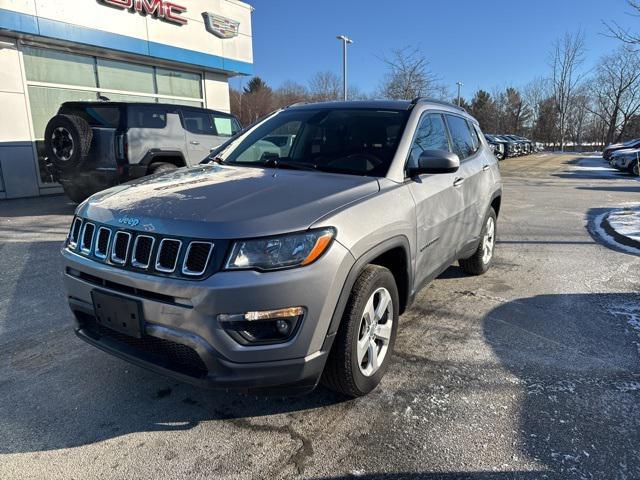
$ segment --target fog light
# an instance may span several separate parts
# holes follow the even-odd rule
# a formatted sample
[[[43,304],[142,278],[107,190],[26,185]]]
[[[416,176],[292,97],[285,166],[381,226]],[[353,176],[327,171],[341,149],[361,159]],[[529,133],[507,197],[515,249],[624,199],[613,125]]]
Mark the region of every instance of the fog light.
[[[241,314],[222,314],[218,316],[218,320],[225,331],[240,344],[247,345],[260,345],[278,343],[282,343],[290,339],[295,333],[305,313],[305,309],[301,307],[291,307],[286,309],[248,312]]]

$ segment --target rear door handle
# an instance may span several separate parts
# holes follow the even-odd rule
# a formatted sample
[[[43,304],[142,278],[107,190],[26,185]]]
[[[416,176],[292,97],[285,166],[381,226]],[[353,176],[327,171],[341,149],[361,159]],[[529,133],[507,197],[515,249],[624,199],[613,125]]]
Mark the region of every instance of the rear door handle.
[[[200,145],[200,142],[193,140],[190,143],[193,145]]]
[[[453,185],[455,187],[457,187],[463,184],[465,178],[459,177],[455,179]]]
[[[490,165],[487,164],[483,166],[482,170],[484,171],[488,171],[490,169]]]

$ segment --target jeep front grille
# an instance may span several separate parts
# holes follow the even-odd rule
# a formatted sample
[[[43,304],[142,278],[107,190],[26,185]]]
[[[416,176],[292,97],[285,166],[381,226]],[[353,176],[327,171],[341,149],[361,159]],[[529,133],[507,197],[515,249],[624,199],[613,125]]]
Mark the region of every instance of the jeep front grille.
[[[171,273],[175,271],[182,242],[178,240],[170,239],[163,239],[160,243],[158,250],[156,262],[156,270],[166,273]]]
[[[216,265],[221,265],[229,242],[224,240],[217,241],[215,247],[213,241],[202,240],[190,238],[173,238],[150,232],[141,232],[88,221],[76,216],[71,226],[68,237],[67,249],[75,253],[111,266],[138,272],[141,270],[154,275],[197,279],[216,272]]]
[[[155,240],[153,237],[146,235],[138,235],[134,243],[132,258],[132,265],[137,268],[146,269],[148,268],[151,262],[151,258]]]
[[[118,231],[115,235],[112,250],[111,257],[111,261],[116,264],[125,265],[127,261],[128,257],[129,246],[131,239],[131,234],[127,232],[122,231]]]
[[[91,223],[85,223],[81,239],[80,246],[81,251],[86,254],[91,252],[93,244],[93,239],[95,232],[95,225]]]
[[[108,255],[109,244],[111,237],[111,230],[102,226],[98,231],[96,244],[95,251],[95,256],[101,259],[106,259]]]
[[[189,244],[183,264],[182,271],[183,274],[191,276],[200,276],[205,272],[213,249],[213,244],[209,242],[202,242],[194,241]]]

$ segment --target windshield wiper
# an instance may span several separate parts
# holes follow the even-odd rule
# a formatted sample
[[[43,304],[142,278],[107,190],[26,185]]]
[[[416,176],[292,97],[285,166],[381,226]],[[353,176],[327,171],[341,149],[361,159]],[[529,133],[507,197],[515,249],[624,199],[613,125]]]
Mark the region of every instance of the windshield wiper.
[[[314,171],[318,169],[317,165],[301,162],[290,161],[278,159],[271,159],[263,162],[262,165],[267,167],[289,169],[295,170]]]

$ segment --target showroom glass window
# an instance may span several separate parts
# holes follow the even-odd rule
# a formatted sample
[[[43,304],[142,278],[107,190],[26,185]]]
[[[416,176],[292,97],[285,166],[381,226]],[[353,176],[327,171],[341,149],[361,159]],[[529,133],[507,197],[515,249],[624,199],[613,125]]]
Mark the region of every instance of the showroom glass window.
[[[163,103],[200,107],[204,104],[201,74],[170,69],[49,49],[23,45],[22,50],[25,68],[35,143],[37,149],[41,184],[46,185],[52,181],[44,166],[44,131],[49,119],[55,115],[62,103],[70,101],[97,101],[101,95],[113,101]]]

